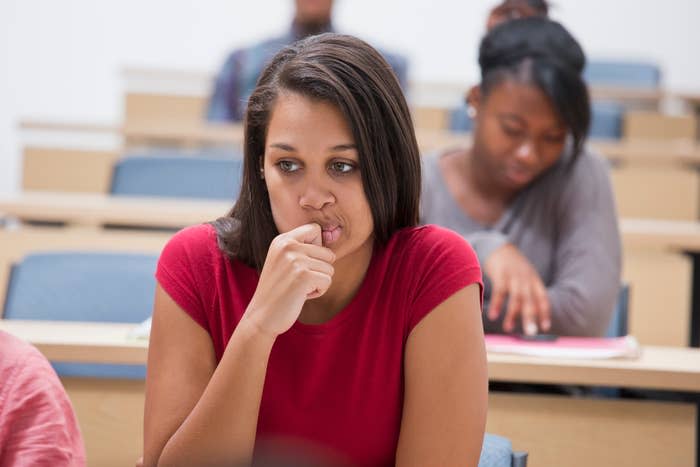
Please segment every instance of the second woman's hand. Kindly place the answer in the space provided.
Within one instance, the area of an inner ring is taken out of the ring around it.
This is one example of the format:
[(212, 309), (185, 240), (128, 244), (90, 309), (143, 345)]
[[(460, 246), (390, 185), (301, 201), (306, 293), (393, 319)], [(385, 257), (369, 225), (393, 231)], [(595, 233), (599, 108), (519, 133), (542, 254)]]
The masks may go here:
[(334, 270), (332, 265), (335, 260), (335, 254), (329, 249), (322, 246), (322, 229), (317, 223), (303, 225), (285, 233), (279, 235), (271, 242), (256, 290), (246, 311), (243, 318), (256, 327), (259, 332), (274, 337), (287, 331), (298, 318), (306, 300), (322, 296), (330, 287)]
[(500, 314), (504, 303), (508, 298), (508, 304), (503, 321), (503, 331), (510, 332), (514, 330), (517, 319), (521, 319), (523, 332), (528, 335), (533, 335), (541, 331), (548, 331), (551, 326), (550, 306), (546, 289), (538, 273), (525, 256), (513, 244), (505, 244), (493, 252), (485, 262), (485, 273), (489, 276), (492, 286), (491, 297), (487, 317), (491, 320), (496, 320)]

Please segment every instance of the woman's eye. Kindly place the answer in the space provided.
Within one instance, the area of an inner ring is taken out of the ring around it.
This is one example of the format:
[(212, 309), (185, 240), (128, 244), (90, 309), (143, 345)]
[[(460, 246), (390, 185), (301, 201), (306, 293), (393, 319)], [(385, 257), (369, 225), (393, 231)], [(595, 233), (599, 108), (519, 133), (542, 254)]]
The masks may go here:
[(518, 137), (522, 136), (523, 132), (521, 130), (503, 125), (502, 128), (505, 133), (509, 136), (514, 137)]
[(277, 165), (278, 165), (280, 169), (284, 172), (294, 172), (299, 169), (299, 164), (295, 163), (296, 162), (285, 160), (281, 160), (283, 161), (279, 161)]
[(341, 174), (346, 174), (352, 172), (355, 168), (355, 166), (349, 163), (343, 162), (337, 161), (339, 162), (333, 162), (331, 165), (331, 170), (334, 172)]
[(548, 143), (555, 144), (560, 144), (564, 143), (566, 139), (566, 135), (558, 135), (554, 136), (550, 135), (545, 138)]

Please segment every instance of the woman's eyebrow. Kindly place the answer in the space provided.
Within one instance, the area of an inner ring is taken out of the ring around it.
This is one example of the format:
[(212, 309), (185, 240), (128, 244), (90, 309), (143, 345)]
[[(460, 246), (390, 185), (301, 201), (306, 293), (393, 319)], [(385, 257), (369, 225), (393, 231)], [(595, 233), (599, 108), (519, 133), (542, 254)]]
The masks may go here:
[[(349, 143), (347, 144), (343, 144), (335, 145), (329, 148), (330, 151), (338, 151), (357, 150), (357, 145)], [(296, 148), (289, 144), (285, 143), (274, 143), (267, 146), (270, 148), (274, 148), (289, 152), (295, 152)]]
[(524, 124), (525, 120), (520, 116), (516, 114), (507, 112), (505, 112), (498, 115), (501, 119), (516, 121), (516, 122)]
[(330, 148), (331, 151), (339, 151), (356, 150), (357, 146), (354, 144), (339, 144), (341, 145), (336, 145)]
[(297, 150), (292, 146), (286, 143), (274, 143), (269, 145), (269, 148), (274, 148), (284, 150), (282, 151), (293, 152)]

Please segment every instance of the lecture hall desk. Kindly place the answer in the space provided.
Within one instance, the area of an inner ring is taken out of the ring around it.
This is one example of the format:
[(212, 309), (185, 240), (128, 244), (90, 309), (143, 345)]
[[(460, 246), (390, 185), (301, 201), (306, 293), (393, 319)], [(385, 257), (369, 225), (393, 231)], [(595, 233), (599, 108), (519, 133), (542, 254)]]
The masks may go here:
[[(692, 261), (682, 253), (700, 251), (700, 228), (697, 223), (625, 219), (620, 221), (625, 251), (623, 276), (631, 285), (630, 330), (643, 344), (686, 346), (690, 344), (691, 315)], [(23, 220), (66, 222), (73, 225), (98, 226), (106, 224), (177, 229), (189, 225), (212, 220), (227, 213), (232, 202), (115, 197), (109, 195), (35, 192), (23, 192), (15, 195), (0, 195), (0, 214)]]
[(116, 196), (88, 193), (42, 192), (24, 192), (0, 196), (0, 216), (4, 215), (22, 220), (28, 220), (46, 222), (63, 222), (74, 225), (99, 226), (104, 224), (175, 229), (212, 220), (225, 215), (232, 206), (234, 201), (202, 200), (146, 197)]
[[(698, 408), (696, 402), (667, 402), (660, 396), (656, 400), (603, 399), (523, 393), (491, 393), (487, 431), (510, 437), (516, 448), (529, 451), (532, 466), (691, 466), (696, 465)], [(592, 386), (608, 385), (633, 389), (653, 389), (667, 393), (700, 394), (700, 349), (644, 347), (638, 360), (568, 360), (496, 354), (488, 354), (489, 380)], [(142, 439), (143, 381), (68, 380), (64, 382), (75, 405), (88, 446), (88, 457), (93, 465), (129, 464), (140, 455)], [(114, 363), (145, 363), (147, 354), (147, 341), (127, 337), (132, 325), (101, 323), (73, 323), (0, 321), (0, 328), (34, 343), (50, 360)]]
[[(589, 145), (613, 162), (611, 174), (619, 212), (622, 217), (642, 217), (681, 220), (697, 220), (700, 209), (700, 182), (697, 171), (700, 160), (700, 148), (691, 141), (593, 141)], [(38, 189), (78, 191), (106, 191), (112, 167), (120, 152), (116, 149), (99, 151), (95, 150), (40, 147), (25, 144), (23, 162), (24, 166), (23, 185), (24, 189)], [(115, 126), (112, 131), (123, 138), (126, 154), (131, 148), (172, 147), (178, 150), (210, 146), (242, 147), (243, 129), (240, 124), (206, 124), (199, 122), (146, 122), (138, 120), (121, 126)], [(470, 141), (470, 135), (437, 129), (418, 128), (416, 132), (420, 149), (423, 154), (451, 147), (463, 146)], [(71, 131), (71, 125), (26, 121), (22, 128), (50, 132)], [(74, 131), (90, 132), (91, 125), (76, 125)], [(77, 172), (87, 171), (88, 176), (76, 177)], [(105, 132), (104, 127), (98, 127), (94, 132)], [(47, 168), (51, 168), (51, 176), (47, 176)]]

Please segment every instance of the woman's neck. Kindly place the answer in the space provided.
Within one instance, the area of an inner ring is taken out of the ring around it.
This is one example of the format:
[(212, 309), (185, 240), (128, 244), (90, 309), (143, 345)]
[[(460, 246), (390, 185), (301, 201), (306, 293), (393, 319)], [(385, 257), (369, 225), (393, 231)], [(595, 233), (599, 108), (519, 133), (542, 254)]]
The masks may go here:
[(300, 40), (310, 36), (332, 31), (332, 25), (330, 20), (326, 21), (320, 21), (316, 22), (306, 21), (306, 22), (295, 19), (292, 24), (292, 31), (296, 40)]

